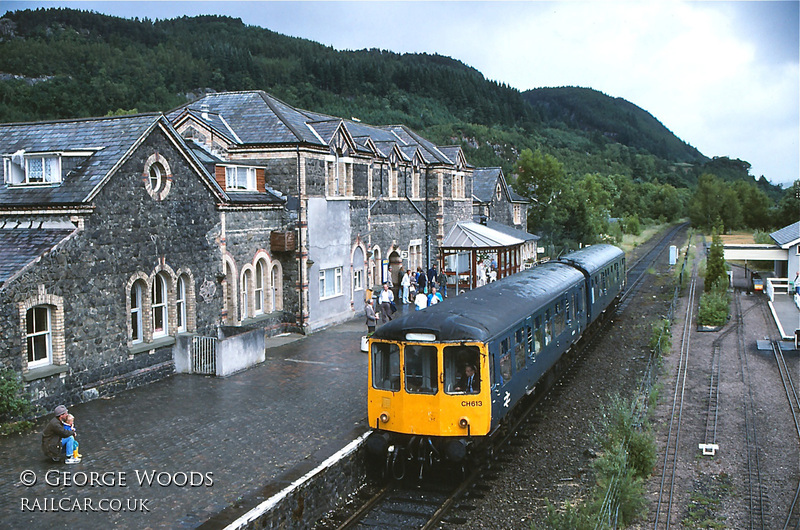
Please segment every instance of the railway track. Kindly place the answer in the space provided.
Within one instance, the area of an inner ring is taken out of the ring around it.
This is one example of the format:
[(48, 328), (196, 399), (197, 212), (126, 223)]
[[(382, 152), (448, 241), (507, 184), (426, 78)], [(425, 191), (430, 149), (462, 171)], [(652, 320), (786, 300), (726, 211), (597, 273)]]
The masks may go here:
[[(795, 428), (795, 431), (800, 441), (800, 398), (784, 356), (778, 342), (772, 339), (770, 342), (774, 358), (778, 367), (780, 378), (787, 397)], [(787, 516), (783, 526), (784, 529), (796, 529), (800, 528), (800, 483), (799, 483)]]
[(680, 433), (689, 357), (691, 333), (695, 303), (697, 280), (697, 263), (693, 267), (689, 287), (687, 312), (683, 328), (672, 405), (662, 468), (662, 473), (658, 495), (654, 524), (654, 528), (670, 528), (675, 489), (675, 480), (678, 461), (678, 451), (680, 440)]
[(740, 291), (735, 291), (733, 297), (735, 312), (737, 335), (737, 352), (739, 357), (745, 393), (743, 397), (743, 408), (745, 424), (745, 441), (747, 472), (745, 498), (749, 515), (749, 529), (766, 528), (768, 500), (762, 479), (759, 458), (759, 448), (757, 432), (755, 404), (749, 370), (744, 339), (743, 313), (741, 307)]
[[(448, 477), (434, 477), (426, 481), (393, 481), (376, 491), (367, 499), (356, 503), (347, 517), (335, 524), (330, 523), (318, 528), (335, 528), (339, 530), (359, 528), (409, 528), (432, 529), (443, 523), (457, 524), (465, 520), (461, 512), (468, 512), (472, 507), (471, 503), (479, 501), (482, 489), (488, 488), (493, 475), (492, 468), (476, 464), (471, 471), (457, 470)], [(628, 284), (621, 297), (616, 311), (609, 311), (601, 325), (596, 327), (593, 332), (583, 337), (559, 363), (558, 375), (547, 388), (538, 388), (531, 396), (523, 411), (489, 452), (491, 456), (484, 463), (491, 467), (495, 452), (500, 454), (504, 447), (520, 444), (525, 435), (518, 436), (528, 422), (536, 423), (535, 410), (544, 399), (557, 399), (560, 389), (569, 383), (572, 374), (580, 369), (587, 353), (611, 324), (615, 315), (624, 310), (623, 303), (630, 300), (648, 270), (665, 250), (675, 236), (686, 225), (678, 225), (665, 233), (653, 247), (637, 260), (628, 270)], [(455, 475), (463, 480), (453, 481)]]

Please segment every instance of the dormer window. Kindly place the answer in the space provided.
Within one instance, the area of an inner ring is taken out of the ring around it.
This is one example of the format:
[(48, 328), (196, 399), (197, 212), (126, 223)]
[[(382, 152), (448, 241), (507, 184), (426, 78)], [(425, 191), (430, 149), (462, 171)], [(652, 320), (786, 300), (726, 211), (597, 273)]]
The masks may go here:
[(7, 184), (14, 185), (44, 185), (60, 183), (62, 179), (61, 170), (61, 156), (53, 154), (26, 154), (18, 153), (8, 157), (4, 157), (4, 179)]
[(225, 167), (226, 190), (257, 191), (256, 184), (256, 167), (233, 166)]

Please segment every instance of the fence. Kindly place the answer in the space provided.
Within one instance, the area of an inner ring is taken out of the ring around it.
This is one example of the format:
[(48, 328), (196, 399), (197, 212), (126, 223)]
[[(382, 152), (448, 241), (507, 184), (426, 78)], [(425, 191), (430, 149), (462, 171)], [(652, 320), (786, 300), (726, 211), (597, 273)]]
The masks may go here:
[(192, 373), (196, 373), (208, 375), (216, 375), (217, 339), (214, 337), (208, 337), (196, 336), (192, 338), (191, 361), (191, 369)]

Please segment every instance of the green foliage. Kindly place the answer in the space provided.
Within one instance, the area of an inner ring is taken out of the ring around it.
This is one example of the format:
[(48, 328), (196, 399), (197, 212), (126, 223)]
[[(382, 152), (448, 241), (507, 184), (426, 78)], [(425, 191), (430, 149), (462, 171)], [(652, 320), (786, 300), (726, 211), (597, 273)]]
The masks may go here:
[(698, 324), (705, 326), (723, 326), (727, 321), (729, 313), (729, 308), (730, 300), (725, 287), (720, 288), (720, 281), (712, 290), (701, 295), (698, 313)]
[(662, 355), (671, 348), (671, 324), (668, 319), (665, 319), (653, 324), (651, 336), (649, 342), (649, 346), (652, 351)]
[(638, 215), (636, 213), (624, 217), (622, 221), (622, 228), (623, 232), (627, 234), (631, 234), (637, 236), (641, 234), (641, 228)]
[(23, 385), (19, 377), (15, 371), (10, 369), (6, 369), (0, 372), (0, 423), (8, 423), (27, 416), (32, 412), (32, 408), (28, 400), (23, 395)]
[(706, 262), (704, 286), (704, 290), (707, 294), (716, 286), (722, 282), (723, 288), (727, 285), (728, 280), (724, 256), (724, 247), (720, 237), (717, 233), (713, 235)]

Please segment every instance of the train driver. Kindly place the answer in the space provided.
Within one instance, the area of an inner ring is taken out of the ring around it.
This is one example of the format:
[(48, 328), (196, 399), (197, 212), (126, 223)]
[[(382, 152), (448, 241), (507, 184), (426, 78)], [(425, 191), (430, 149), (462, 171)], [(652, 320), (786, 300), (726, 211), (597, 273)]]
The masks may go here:
[(480, 378), (473, 364), (467, 364), (465, 367), (464, 373), (461, 377), (455, 389), (457, 391), (463, 391), (467, 393), (480, 393)]

